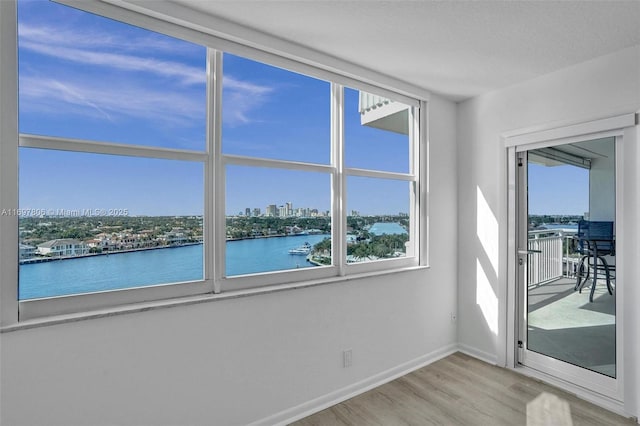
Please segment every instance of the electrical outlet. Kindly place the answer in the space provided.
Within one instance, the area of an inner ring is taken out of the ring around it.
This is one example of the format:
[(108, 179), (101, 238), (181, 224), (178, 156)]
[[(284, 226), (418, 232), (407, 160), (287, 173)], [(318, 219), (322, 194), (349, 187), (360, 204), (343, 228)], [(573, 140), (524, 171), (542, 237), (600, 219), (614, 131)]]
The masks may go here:
[(343, 350), (343, 367), (346, 368), (351, 367), (352, 365), (352, 350), (350, 349), (347, 349)]
[(455, 312), (452, 312), (451, 315), (451, 322), (456, 322), (457, 318), (457, 316)]

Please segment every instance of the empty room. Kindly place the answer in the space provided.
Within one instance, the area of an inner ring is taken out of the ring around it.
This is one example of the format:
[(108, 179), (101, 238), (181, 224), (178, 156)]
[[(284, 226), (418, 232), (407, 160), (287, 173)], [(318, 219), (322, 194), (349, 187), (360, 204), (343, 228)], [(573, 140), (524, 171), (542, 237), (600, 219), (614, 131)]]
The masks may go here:
[(640, 413), (640, 288), (637, 284), (640, 253), (640, 1), (400, 1), (0, 0), (0, 424), (9, 426), (373, 425), (608, 425), (637, 424)]

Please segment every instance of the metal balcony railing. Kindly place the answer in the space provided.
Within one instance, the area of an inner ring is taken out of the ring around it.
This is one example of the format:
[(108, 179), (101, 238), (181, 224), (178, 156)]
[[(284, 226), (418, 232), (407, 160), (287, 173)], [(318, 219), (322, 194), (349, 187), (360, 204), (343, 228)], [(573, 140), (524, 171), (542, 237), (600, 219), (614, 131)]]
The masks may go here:
[(561, 234), (548, 235), (550, 230), (542, 231), (529, 231), (528, 248), (530, 252), (528, 259), (527, 277), (529, 286), (537, 286), (563, 277), (568, 278), (574, 278), (577, 265), (581, 257), (573, 253), (573, 235)]

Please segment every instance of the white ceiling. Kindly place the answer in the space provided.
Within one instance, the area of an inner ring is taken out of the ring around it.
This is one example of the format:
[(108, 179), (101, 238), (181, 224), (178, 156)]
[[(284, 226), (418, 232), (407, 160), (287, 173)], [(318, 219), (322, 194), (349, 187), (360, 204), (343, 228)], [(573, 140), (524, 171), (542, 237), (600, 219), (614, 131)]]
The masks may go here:
[(397, 78), (456, 100), (461, 100), (504, 87), (612, 52), (640, 44), (640, 1), (340, 1), (228, 1), (174, 0), (185, 6), (283, 39), (288, 40)]

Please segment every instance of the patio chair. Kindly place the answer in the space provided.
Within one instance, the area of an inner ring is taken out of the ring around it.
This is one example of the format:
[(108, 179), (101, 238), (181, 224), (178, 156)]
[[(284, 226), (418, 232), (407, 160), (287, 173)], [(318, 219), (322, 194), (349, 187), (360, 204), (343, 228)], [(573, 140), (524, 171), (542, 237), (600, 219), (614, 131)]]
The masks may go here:
[(599, 271), (604, 271), (609, 294), (613, 294), (611, 283), (612, 276), (612, 272), (615, 272), (615, 266), (608, 263), (605, 256), (615, 256), (615, 239), (613, 233), (613, 222), (609, 221), (589, 221), (581, 220), (578, 224), (578, 232), (574, 238), (577, 240), (577, 250), (582, 256), (576, 272), (576, 284), (574, 290), (578, 290), (581, 294), (582, 289), (590, 277), (591, 269), (593, 269), (594, 278), (591, 279), (592, 282), (589, 302), (593, 302), (593, 298), (598, 272)]

